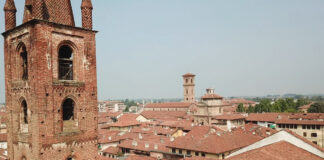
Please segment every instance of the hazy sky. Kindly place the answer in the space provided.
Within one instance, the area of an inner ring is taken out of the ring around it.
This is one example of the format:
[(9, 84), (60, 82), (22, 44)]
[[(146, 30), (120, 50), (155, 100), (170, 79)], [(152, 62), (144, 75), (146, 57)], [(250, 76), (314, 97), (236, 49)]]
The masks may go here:
[[(182, 98), (182, 74), (189, 72), (196, 74), (196, 97), (200, 96), (205, 93), (205, 88), (212, 87), (219, 94), (225, 96), (254, 96), (270, 94), (298, 93), (303, 94), (324, 93), (324, 0), (246, 0), (242, 1), (232, 0), (93, 0), (94, 10), (94, 29), (100, 31), (97, 35), (97, 59), (99, 99), (134, 98)], [(4, 83), (3, 38), (0, 38), (0, 102), (4, 102)], [(80, 8), (81, 0), (72, 0), (74, 13), (77, 26), (80, 26)], [(18, 11), (17, 15), (18, 25), (22, 22), (24, 0), (15, 0)], [(0, 30), (4, 32), (4, 16), (1, 8), (0, 17)], [(0, 0), (0, 7), (3, 8), (4, 0)]]

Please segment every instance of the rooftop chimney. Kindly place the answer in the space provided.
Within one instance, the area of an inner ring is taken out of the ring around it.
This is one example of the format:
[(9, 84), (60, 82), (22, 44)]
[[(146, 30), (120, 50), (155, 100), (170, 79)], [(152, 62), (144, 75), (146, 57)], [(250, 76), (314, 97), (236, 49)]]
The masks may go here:
[(132, 144), (133, 146), (137, 146), (137, 141), (133, 141)]

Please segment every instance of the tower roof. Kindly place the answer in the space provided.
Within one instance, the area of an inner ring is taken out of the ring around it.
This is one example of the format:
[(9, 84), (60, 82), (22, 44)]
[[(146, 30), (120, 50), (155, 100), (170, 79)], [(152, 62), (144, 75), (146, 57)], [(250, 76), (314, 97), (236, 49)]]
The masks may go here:
[(26, 22), (33, 19), (38, 19), (56, 23), (61, 24), (73, 26), (75, 25), (74, 20), (72, 8), (70, 0), (26, 0), (25, 3), (24, 19), (23, 22)]
[(191, 73), (187, 73), (182, 76), (184, 77), (195, 77), (195, 75)]
[(89, 8), (93, 8), (91, 0), (82, 0), (81, 8), (87, 8), (85, 7)]
[(14, 0), (6, 0), (6, 2), (4, 6), (4, 10), (7, 11), (16, 11), (16, 9), (15, 5)]

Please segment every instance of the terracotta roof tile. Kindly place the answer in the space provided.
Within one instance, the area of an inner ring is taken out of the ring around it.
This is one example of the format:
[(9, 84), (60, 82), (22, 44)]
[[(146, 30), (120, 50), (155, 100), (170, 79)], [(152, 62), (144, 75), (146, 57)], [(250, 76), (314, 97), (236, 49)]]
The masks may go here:
[(194, 77), (195, 75), (191, 73), (187, 73), (182, 76), (184, 77)]
[(283, 119), (287, 119), (289, 115), (289, 113), (251, 113), (251, 115), (250, 113), (246, 119), (246, 121), (254, 121), (271, 122), (275, 122), (276, 120)]
[(188, 108), (195, 103), (179, 102), (168, 102), (166, 103), (151, 103), (146, 105), (145, 108)]
[(289, 143), (284, 141), (280, 141), (280, 142), (275, 143), (256, 149), (237, 155), (233, 157), (229, 158), (229, 160), (253, 160), (286, 160), (290, 159), (293, 160), (321, 160), (323, 159), (309, 152)]
[(324, 121), (308, 120), (295, 120), (289, 119), (285, 119), (283, 120), (278, 120), (274, 122), (277, 124), (300, 124), (304, 125), (302, 124), (307, 125), (324, 125)]
[(177, 120), (179, 118), (183, 118), (188, 114), (184, 111), (145, 111), (141, 112), (141, 115), (148, 119), (161, 120)]
[(132, 155), (128, 157), (124, 160), (156, 160), (156, 158), (145, 156), (136, 155)]
[(109, 147), (102, 151), (102, 152), (111, 154), (116, 155), (118, 154), (119, 150), (119, 148), (117, 147), (110, 146), (112, 147)]
[[(183, 137), (179, 137), (173, 142), (167, 146), (171, 148), (176, 148), (203, 152), (217, 154), (235, 150), (247, 146), (256, 142), (276, 132), (276, 131), (268, 128), (260, 127), (264, 129), (251, 128), (257, 125), (248, 125), (247, 128), (243, 127), (244, 128), (238, 128), (230, 132), (226, 132), (216, 131), (212, 132), (205, 126), (201, 126), (195, 131), (190, 131), (187, 135)], [(267, 132), (271, 133), (268, 135)]]
[(222, 120), (234, 120), (241, 119), (245, 119), (246, 117), (240, 114), (223, 114), (225, 115), (214, 116), (213, 119)]
[(203, 100), (212, 99), (223, 99), (223, 97), (219, 95), (215, 94), (206, 94), (200, 98)]

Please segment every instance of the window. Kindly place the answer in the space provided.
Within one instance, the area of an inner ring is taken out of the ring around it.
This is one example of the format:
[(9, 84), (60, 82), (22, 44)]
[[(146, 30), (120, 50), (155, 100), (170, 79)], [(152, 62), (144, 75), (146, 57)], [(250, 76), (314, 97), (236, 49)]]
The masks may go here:
[(172, 148), (172, 153), (176, 153), (176, 149), (174, 148)]
[(199, 152), (195, 152), (195, 156), (199, 156)]
[(320, 130), (320, 126), (318, 124), (316, 127), (317, 130)]
[(179, 154), (182, 154), (182, 149), (179, 149)]
[(311, 129), (311, 126), (309, 125), (307, 125), (307, 129)]
[(278, 128), (281, 128), (281, 124), (278, 124)]
[(306, 125), (302, 125), (302, 129), (306, 129)]
[(297, 125), (294, 125), (294, 129), (297, 129)]
[(28, 80), (28, 56), (25, 44), (23, 43), (19, 43), (17, 49), (19, 60), (18, 63), (17, 71), (19, 75), (19, 79), (20, 78), (23, 80)]
[(315, 131), (316, 127), (315, 125), (314, 125), (312, 125), (312, 129), (314, 129)]
[(187, 150), (186, 155), (189, 156), (191, 155), (191, 151), (189, 150)]
[(21, 76), (22, 80), (28, 80), (28, 62), (27, 53), (25, 45), (23, 45), (20, 50), (21, 64)]
[(305, 132), (303, 132), (303, 136), (306, 137), (307, 137), (307, 133)]
[(201, 153), (202, 157), (205, 157), (205, 153)]
[(59, 79), (62, 80), (73, 80), (73, 51), (70, 46), (64, 45), (60, 47), (59, 52)]
[(23, 100), (21, 104), (21, 105), (23, 112), (23, 122), (24, 124), (28, 124), (28, 111), (27, 104), (25, 100)]
[(63, 116), (62, 114), (63, 121), (70, 120), (74, 120), (74, 101), (71, 99), (66, 99), (64, 102), (62, 107), (63, 111)]
[(188, 79), (186, 79), (186, 83), (188, 83)]
[(313, 141), (311, 142), (317, 145), (317, 141)]
[(317, 133), (311, 133), (311, 137), (317, 137)]

